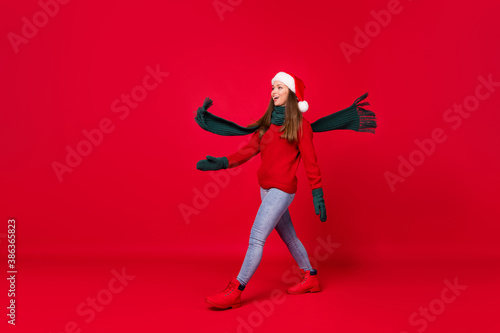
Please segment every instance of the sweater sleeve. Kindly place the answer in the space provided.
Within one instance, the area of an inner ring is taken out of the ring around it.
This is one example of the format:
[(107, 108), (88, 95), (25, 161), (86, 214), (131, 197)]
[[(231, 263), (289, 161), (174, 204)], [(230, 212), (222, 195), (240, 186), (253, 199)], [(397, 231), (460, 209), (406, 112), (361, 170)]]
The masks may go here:
[(316, 153), (313, 144), (313, 132), (310, 123), (303, 117), (302, 128), (302, 137), (299, 129), (299, 134), (298, 147), (302, 157), (305, 169), (306, 174), (309, 180), (310, 185), (312, 190), (322, 187), (322, 177), (318, 163)]
[(228, 162), (228, 168), (236, 167), (246, 162), (256, 155), (260, 152), (260, 147), (259, 130), (256, 130), (253, 134), (249, 142), (235, 153), (227, 156)]

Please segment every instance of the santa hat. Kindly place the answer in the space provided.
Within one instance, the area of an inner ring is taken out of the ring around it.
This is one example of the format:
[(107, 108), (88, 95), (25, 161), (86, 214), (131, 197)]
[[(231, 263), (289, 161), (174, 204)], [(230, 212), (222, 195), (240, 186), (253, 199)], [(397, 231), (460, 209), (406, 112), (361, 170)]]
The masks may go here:
[(272, 85), (276, 81), (280, 81), (285, 84), (288, 88), (296, 94), (298, 101), (299, 110), (302, 112), (306, 112), (309, 108), (308, 104), (304, 99), (304, 92), (305, 86), (302, 80), (292, 74), (290, 74), (283, 72), (279, 72), (272, 80)]

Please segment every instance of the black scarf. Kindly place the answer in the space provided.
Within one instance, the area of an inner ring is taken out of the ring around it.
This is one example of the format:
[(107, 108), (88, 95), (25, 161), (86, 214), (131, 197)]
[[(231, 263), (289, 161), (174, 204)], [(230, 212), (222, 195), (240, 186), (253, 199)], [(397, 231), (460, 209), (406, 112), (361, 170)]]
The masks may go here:
[(285, 116), (285, 106), (274, 106), (273, 113), (272, 111), (271, 118), (271, 123), (276, 125), (280, 126), (284, 124)]
[[(376, 116), (372, 111), (364, 109), (362, 106), (370, 105), (368, 102), (359, 103), (369, 95), (366, 93), (356, 99), (352, 105), (344, 109), (323, 117), (310, 124), (314, 132), (323, 132), (332, 130), (347, 129), (362, 132), (366, 132), (375, 133), (376, 123)], [(233, 122), (216, 116), (206, 110), (213, 104), (211, 99), (207, 97), (204, 102), (203, 106), (199, 108), (196, 112), (195, 120), (201, 128), (218, 135), (229, 136), (248, 135), (259, 129), (259, 126), (249, 127), (243, 127)], [(284, 121), (284, 107), (281, 109), (275, 107), (272, 116), (271, 122), (275, 121), (277, 123)]]

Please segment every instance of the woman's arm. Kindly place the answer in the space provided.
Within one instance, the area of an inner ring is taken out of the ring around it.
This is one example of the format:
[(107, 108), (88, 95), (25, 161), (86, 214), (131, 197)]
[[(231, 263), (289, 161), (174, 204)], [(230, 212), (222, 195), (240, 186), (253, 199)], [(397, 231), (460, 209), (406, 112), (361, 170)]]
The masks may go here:
[(313, 132), (310, 123), (303, 117), (302, 126), (302, 137), (299, 130), (299, 134), (298, 147), (302, 157), (306, 173), (312, 190), (322, 187), (322, 177), (313, 143)]
[(249, 142), (235, 153), (227, 156), (228, 164), (228, 168), (236, 167), (246, 162), (256, 155), (260, 152), (260, 145), (259, 132), (257, 129), (253, 134)]
[(302, 136), (299, 135), (299, 141), (298, 145), (304, 164), (306, 173), (312, 190), (313, 202), (316, 215), (320, 215), (320, 221), (324, 222), (327, 220), (325, 202), (323, 197), (322, 182), (322, 178), (313, 144), (313, 132), (310, 123), (303, 117), (302, 132)]

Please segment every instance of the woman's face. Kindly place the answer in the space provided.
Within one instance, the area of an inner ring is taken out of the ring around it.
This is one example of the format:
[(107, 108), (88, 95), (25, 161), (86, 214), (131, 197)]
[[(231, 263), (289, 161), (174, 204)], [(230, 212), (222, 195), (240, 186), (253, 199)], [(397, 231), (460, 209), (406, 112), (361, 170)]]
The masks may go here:
[(289, 89), (285, 84), (280, 81), (275, 81), (272, 87), (271, 95), (273, 99), (275, 107), (276, 106), (282, 106), (286, 105), (287, 97), (288, 99)]

